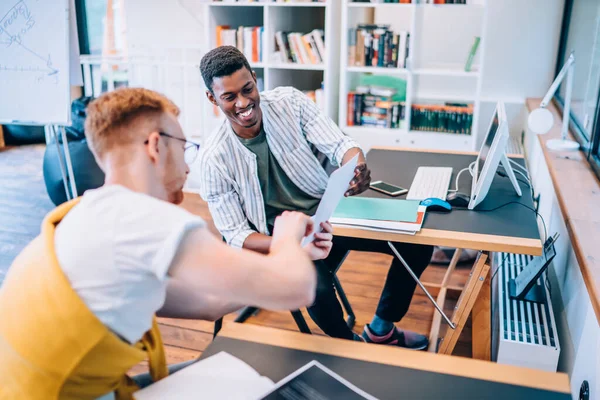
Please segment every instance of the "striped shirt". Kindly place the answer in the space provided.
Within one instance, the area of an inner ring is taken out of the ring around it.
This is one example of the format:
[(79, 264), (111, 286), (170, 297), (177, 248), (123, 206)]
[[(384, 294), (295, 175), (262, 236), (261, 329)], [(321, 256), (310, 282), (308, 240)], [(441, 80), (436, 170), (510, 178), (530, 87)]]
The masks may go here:
[[(332, 120), (319, 110), (315, 103), (297, 89), (289, 87), (282, 87), (261, 93), (262, 122), (270, 150), (283, 170), (294, 184), (304, 192), (316, 198), (321, 198), (327, 186), (328, 175), (311, 149), (311, 143), (336, 166), (340, 165), (345, 153), (352, 148), (359, 146), (355, 141), (342, 133)], [(257, 172), (256, 156), (239, 141), (231, 127), (227, 119), (208, 139), (200, 154), (200, 162), (194, 164), (200, 166), (200, 195), (207, 202), (216, 227), (230, 245), (241, 248), (249, 235), (256, 232), (253, 227), (260, 233), (269, 235), (261, 189)]]

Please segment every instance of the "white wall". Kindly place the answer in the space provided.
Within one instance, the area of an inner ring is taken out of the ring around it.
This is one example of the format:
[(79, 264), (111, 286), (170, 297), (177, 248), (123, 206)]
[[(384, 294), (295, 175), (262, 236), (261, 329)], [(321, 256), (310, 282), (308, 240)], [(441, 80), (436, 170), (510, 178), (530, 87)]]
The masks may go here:
[(589, 297), (569, 236), (550, 175), (537, 136), (527, 131), (526, 136), (526, 147), (529, 170), (533, 178), (535, 191), (540, 194), (539, 211), (548, 225), (549, 235), (558, 232), (560, 236), (555, 247), (557, 254), (549, 269), (549, 274), (552, 290), (551, 294), (561, 348), (558, 370), (570, 374), (572, 397), (578, 398), (580, 385), (586, 379), (590, 386), (591, 399), (600, 399), (600, 328)]
[[(125, 5), (125, 13), (127, 32), (128, 54), (148, 54), (156, 57), (162, 65), (158, 67), (146, 66), (137, 66), (134, 73), (130, 74), (133, 79), (132, 85), (148, 87), (162, 92), (175, 102), (181, 109), (180, 121), (188, 138), (197, 141), (202, 141), (203, 129), (202, 116), (207, 105), (199, 68), (200, 60), (205, 51), (203, 47), (205, 31), (203, 14), (204, 6), (198, 0), (126, 0)], [(188, 190), (198, 187), (197, 168), (192, 167), (186, 186)]]
[[(496, 101), (501, 100), (505, 101), (512, 136), (520, 137), (525, 120), (526, 110), (524, 104), (525, 99), (529, 97), (543, 97), (553, 80), (558, 50), (564, 4), (564, 0), (488, 0), (488, 22), (485, 33), (485, 55), (483, 63), (483, 78), (481, 95), (484, 101), (481, 106), (479, 125), (480, 132), (486, 129), (492, 115)], [(484, 135), (479, 135), (479, 139), (483, 140)]]
[(528, 97), (543, 97), (553, 79), (558, 49), (564, 4), (564, 0), (488, 0), (488, 24), (486, 32), (486, 49), (484, 63), (484, 77), (482, 91), (484, 97), (495, 97), (514, 98), (522, 100)]
[(125, 5), (125, 14), (127, 30), (127, 41), (130, 49), (142, 48), (149, 49), (183, 47), (202, 47), (203, 41), (204, 29), (203, 25), (202, 8), (199, 1), (192, 2), (184, 0), (126, 0)]

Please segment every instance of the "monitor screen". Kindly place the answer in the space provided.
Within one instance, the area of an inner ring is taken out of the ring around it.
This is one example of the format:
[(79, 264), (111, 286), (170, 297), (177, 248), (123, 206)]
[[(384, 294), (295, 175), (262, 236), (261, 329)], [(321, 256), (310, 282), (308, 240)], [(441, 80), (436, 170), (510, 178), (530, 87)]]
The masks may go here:
[(495, 136), (498, 130), (499, 124), (498, 110), (496, 109), (494, 113), (493, 118), (478, 156), (477, 162), (476, 171), (477, 176), (474, 178), (478, 179), (486, 160), (491, 147), (494, 141)]

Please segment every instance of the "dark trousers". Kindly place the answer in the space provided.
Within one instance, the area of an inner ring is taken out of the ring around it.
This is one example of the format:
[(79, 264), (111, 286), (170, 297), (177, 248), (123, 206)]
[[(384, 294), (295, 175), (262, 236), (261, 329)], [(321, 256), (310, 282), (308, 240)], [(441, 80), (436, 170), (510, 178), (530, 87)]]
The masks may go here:
[[(308, 310), (311, 317), (315, 322), (327, 335), (338, 338), (353, 339), (353, 333), (346, 324), (341, 306), (337, 298), (333, 282), (333, 274), (344, 258), (349, 250), (383, 253), (393, 255), (386, 241), (382, 241), (335, 236), (333, 240), (333, 247), (327, 259), (315, 262), (318, 274), (317, 292), (315, 302)], [(401, 320), (407, 312), (416, 287), (416, 283), (406, 270), (400, 261), (394, 256), (376, 312), (377, 316), (388, 321), (397, 322)], [(401, 243), (393, 244), (416, 275), (420, 276), (429, 263), (433, 252), (433, 247), (429, 246)]]

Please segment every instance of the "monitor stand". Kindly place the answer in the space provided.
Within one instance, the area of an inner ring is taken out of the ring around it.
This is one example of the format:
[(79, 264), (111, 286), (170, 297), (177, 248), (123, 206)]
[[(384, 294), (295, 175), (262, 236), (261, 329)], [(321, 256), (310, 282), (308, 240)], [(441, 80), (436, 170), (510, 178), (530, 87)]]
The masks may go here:
[(505, 152), (502, 156), (501, 161), (500, 161), (516, 192), (518, 196), (522, 196), (522, 192), (519, 185), (508, 157), (507, 156)]

